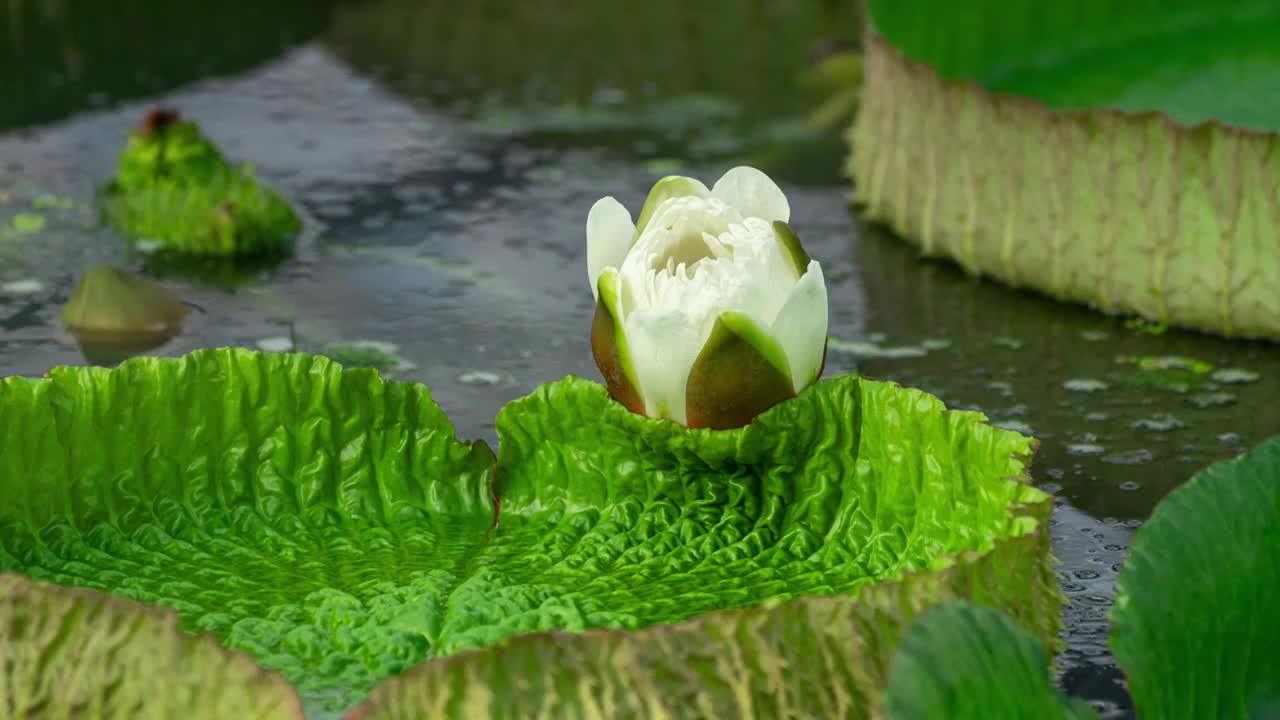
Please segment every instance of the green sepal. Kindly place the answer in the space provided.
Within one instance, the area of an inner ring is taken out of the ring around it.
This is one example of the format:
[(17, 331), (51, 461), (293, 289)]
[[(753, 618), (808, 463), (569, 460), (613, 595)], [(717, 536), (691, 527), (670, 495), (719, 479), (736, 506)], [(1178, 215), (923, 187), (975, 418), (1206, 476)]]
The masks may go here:
[(806, 272), (811, 261), (810, 257), (804, 249), (798, 236), (788, 223), (779, 220), (773, 222), (773, 228), (786, 257), (792, 265), (797, 278), (802, 277)]
[(600, 275), (598, 282), (598, 298), (592, 324), (591, 343), (594, 358), (605, 380), (611, 396), (634, 413), (644, 414), (645, 408), (643, 397), (640, 392), (628, 344), (622, 328), (620, 305), (620, 277), (615, 270), (610, 269)]
[(780, 344), (757, 326), (750, 317), (742, 313), (730, 311), (720, 315), (707, 342), (692, 366), (687, 385), (686, 398), (687, 425), (691, 428), (727, 429), (746, 425), (759, 414), (782, 401), (795, 396), (788, 360)]

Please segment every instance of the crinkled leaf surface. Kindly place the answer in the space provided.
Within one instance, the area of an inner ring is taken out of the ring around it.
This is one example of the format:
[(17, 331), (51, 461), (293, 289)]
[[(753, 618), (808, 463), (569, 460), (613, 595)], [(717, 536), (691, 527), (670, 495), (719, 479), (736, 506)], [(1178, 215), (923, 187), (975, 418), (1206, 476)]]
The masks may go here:
[(116, 178), (104, 188), (102, 195), (104, 213), (108, 219), (139, 239), (157, 242), (169, 250), (200, 255), (235, 256), (271, 255), (281, 252), (301, 229), (301, 221), (283, 198), (274, 191), (260, 184), (250, 166), (235, 167), (229, 164), (213, 144), (202, 136), (195, 123), (180, 121), (153, 130), (132, 132), (121, 155)]
[(1169, 718), (1269, 718), (1280, 714), (1280, 440), (1277, 436), (1242, 457), (1213, 465), (1170, 494), (1138, 533), (1117, 583), (1117, 599), (1111, 614), (1113, 625), (1112, 647), (1119, 664), (1125, 670), (1137, 710), (1145, 720)]
[[(889, 650), (912, 613), (948, 597), (962, 596), (1009, 609), (1045, 640), (1055, 633), (1057, 602), (1042, 526), (1049, 510), (1042, 493), (1016, 481), (1029, 440), (980, 423), (980, 415), (945, 411), (936, 398), (896, 386), (844, 377), (817, 384), (736, 432), (690, 431), (628, 413), (608, 400), (601, 386), (570, 378), (505, 408), (498, 420), (502, 449), (497, 478), (502, 514), (493, 550), (510, 559), (501, 575), (475, 579), (473, 629), (452, 648), (477, 647), (514, 629), (534, 629), (544, 616), (512, 613), (533, 592), (559, 611), (561, 627), (645, 628), (634, 632), (538, 633), (503, 641), (501, 646), (425, 664), (383, 685), (352, 717), (406, 720), (418, 717), (871, 717), (878, 704)], [(496, 594), (506, 607), (492, 616), (482, 599)]]
[(384, 382), (371, 370), (342, 371), (325, 358), (208, 350), (178, 360), (136, 359), (114, 371), (56, 368), (47, 380), (0, 380), (0, 482), (8, 495), (0, 510), (0, 568), (61, 584), (99, 589), (178, 610), (184, 629), (211, 631), (228, 646), (245, 651), (295, 682), (313, 706), (340, 710), (378, 680), (430, 656), (446, 618), (446, 601), (494, 522), (488, 482), (492, 456), (486, 447), (459, 444), (446, 417), (423, 386)]
[(302, 708), (293, 689), (280, 674), (262, 669), (246, 655), (225, 649), (212, 638), (180, 632), (173, 612), (98, 593), (35, 582), (20, 575), (0, 573), (0, 716), (14, 720), (35, 720), (39, 718), (93, 718), (97, 720), (251, 718), (258, 720), (301, 718)]
[(1051, 682), (1047, 655), (1039, 640), (999, 611), (958, 601), (933, 608), (919, 617), (905, 634), (893, 660), (884, 708), (889, 720), (1084, 720), (1098, 717), (1083, 701), (1067, 699)]
[[(980, 415), (948, 412), (928, 394), (846, 377), (820, 383), (735, 432), (695, 431), (633, 415), (609, 399), (603, 386), (573, 378), (549, 385), (504, 409), (497, 424), (503, 447), (491, 497), (492, 455), (485, 446), (462, 444), (424, 386), (383, 381), (372, 370), (345, 371), (324, 358), (218, 349), (175, 360), (147, 358), (127, 362), (116, 370), (56, 368), (47, 379), (0, 380), (0, 479), (13, 498), (0, 507), (0, 568), (61, 584), (93, 588), (176, 609), (187, 630), (206, 630), (294, 681), (311, 711), (335, 712), (358, 700), (378, 681), (427, 659), (487, 647), (527, 631), (643, 628), (803, 595), (869, 594), (891, 578), (902, 590), (867, 600), (859, 611), (896, 620), (864, 623), (884, 648), (905, 611), (956, 594), (1010, 609), (1047, 640), (1054, 633), (1057, 598), (1047, 561), (1046, 496), (1020, 482), (1030, 440), (982, 424)], [(773, 610), (755, 609), (787, 635), (811, 633), (830, 624), (782, 623)], [(486, 675), (466, 697), (476, 703), (509, 681)], [(705, 634), (683, 633), (688, 648), (705, 646)], [(505, 648), (458, 657), (509, 657)], [(715, 663), (737, 651), (735, 634)], [(792, 602), (805, 617), (817, 610)], [(624, 642), (643, 633), (615, 632)], [(534, 644), (562, 636), (538, 634)]]
[(960, 4), (941, 0), (868, 0), (867, 6), (877, 31), (912, 58), (932, 65), (943, 77), (972, 79), (989, 90), (1034, 97), (1060, 109), (1108, 108), (1133, 112), (1159, 111), (1188, 126), (1211, 121), (1259, 131), (1280, 132), (1280, 49), (1280, 6), (1270, 0), (1085, 0), (1068, 3), (1046, 3), (1035, 0), (977, 0)]

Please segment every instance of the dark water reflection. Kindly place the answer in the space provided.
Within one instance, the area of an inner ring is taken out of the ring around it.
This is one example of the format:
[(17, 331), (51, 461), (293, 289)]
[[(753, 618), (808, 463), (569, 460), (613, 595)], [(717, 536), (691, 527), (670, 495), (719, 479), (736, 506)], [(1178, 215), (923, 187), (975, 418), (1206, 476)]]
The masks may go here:
[[(954, 407), (981, 409), (998, 422), (1040, 438), (1035, 479), (1059, 497), (1053, 536), (1068, 596), (1064, 684), (1122, 718), (1126, 701), (1106, 649), (1106, 610), (1133, 531), (1165, 494), (1197, 469), (1280, 431), (1280, 348), (1176, 332), (1154, 335), (1127, 328), (1121, 321), (965, 276), (948, 265), (919, 261), (910, 247), (851, 217), (840, 169), (844, 152), (839, 135), (804, 125), (802, 118), (818, 97), (802, 83), (815, 51), (857, 31), (848, 2), (748, 2), (742, 15), (711, 14), (671, 0), (622, 14), (601, 3), (483, 1), (463, 4), (378, 0), (324, 3), (185, 3), (133, 2), (121, 13), (70, 12), (71, 4), (16, 1), (0, 9), (0, 82), (18, 99), (0, 106), (0, 374), (40, 374), (53, 365), (87, 362), (54, 320), (84, 267), (106, 263), (161, 279), (202, 311), (186, 333), (153, 352), (170, 356), (209, 346), (322, 348), (335, 341), (371, 340), (395, 343), (412, 368), (396, 376), (428, 383), (464, 436), (492, 438), (492, 417), (503, 404), (567, 373), (596, 378), (586, 339), (592, 304), (585, 282), (583, 225), (589, 204), (606, 192), (637, 208), (653, 180), (671, 171), (713, 177), (738, 161), (759, 164), (785, 180), (798, 231), (827, 273), (832, 304), (832, 334), (845, 343), (830, 355), (829, 373), (857, 371), (933, 391)], [(198, 119), (233, 159), (254, 161), (263, 177), (301, 205), (309, 228), (296, 256), (278, 264), (188, 263), (134, 252), (97, 222), (91, 204), (95, 185), (110, 174), (123, 133), (149, 105), (163, 101)], [(1182, 356), (1259, 375), (1247, 385), (1145, 372), (1117, 358)], [(32, 211), (42, 195), (68, 199), (64, 206), (39, 210), (46, 225), (35, 235), (14, 232), (13, 218)]]

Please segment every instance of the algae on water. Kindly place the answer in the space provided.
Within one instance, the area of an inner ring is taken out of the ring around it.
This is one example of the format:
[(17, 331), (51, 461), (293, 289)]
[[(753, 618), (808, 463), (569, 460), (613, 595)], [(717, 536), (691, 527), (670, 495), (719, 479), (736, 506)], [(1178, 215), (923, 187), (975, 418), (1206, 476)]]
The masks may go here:
[(290, 206), (275, 192), (259, 184), (250, 165), (231, 166), (212, 143), (202, 136), (197, 125), (169, 110), (152, 110), (130, 134), (114, 180), (104, 188), (102, 202), (107, 219), (138, 239), (157, 243), (160, 247), (184, 253), (225, 256), (269, 255), (284, 252), (301, 228), (301, 222)]

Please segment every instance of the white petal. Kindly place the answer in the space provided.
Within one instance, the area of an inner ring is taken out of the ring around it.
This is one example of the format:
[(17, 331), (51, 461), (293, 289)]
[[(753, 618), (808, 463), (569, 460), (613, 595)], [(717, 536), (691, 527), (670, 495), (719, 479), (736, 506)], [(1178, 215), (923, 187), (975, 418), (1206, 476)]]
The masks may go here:
[(597, 280), (606, 267), (620, 267), (633, 240), (634, 228), (630, 214), (614, 197), (610, 196), (598, 200), (591, 208), (586, 224), (587, 246), (587, 260), (589, 280), (593, 295), (598, 297)]
[(681, 176), (666, 176), (658, 181), (651, 190), (642, 208), (636, 223), (635, 232), (637, 236), (644, 231), (653, 216), (664, 203), (673, 198), (686, 197), (705, 198), (709, 196), (710, 192), (703, 183), (693, 178)]
[(686, 393), (689, 374), (705, 339), (684, 313), (678, 310), (660, 309), (639, 309), (627, 316), (624, 322), (626, 339), (638, 383), (638, 390), (644, 399), (647, 416), (671, 419), (683, 425), (686, 421)]
[(798, 394), (802, 389), (816, 380), (821, 365), (828, 334), (828, 301), (824, 278), (821, 267), (817, 261), (811, 261), (805, 274), (796, 284), (772, 324), (772, 334), (782, 346), (787, 355), (791, 370), (795, 390)]
[(789, 204), (782, 190), (762, 171), (748, 166), (739, 166), (728, 171), (717, 181), (711, 192), (712, 197), (734, 207), (745, 216), (761, 218), (768, 221), (780, 220), (786, 222), (790, 220), (790, 209)]

